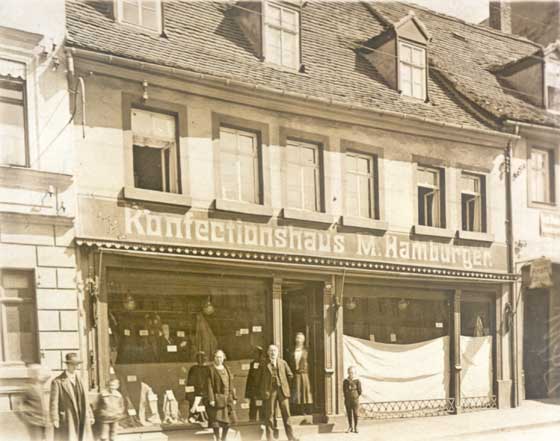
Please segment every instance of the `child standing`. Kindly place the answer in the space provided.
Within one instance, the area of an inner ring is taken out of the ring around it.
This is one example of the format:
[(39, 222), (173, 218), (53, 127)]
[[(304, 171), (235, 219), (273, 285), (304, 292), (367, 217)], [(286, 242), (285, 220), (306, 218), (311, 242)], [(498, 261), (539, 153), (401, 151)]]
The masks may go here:
[(356, 376), (356, 370), (352, 365), (348, 369), (348, 376), (343, 383), (343, 390), (345, 405), (348, 421), (348, 426), (347, 433), (351, 432), (358, 433), (358, 427), (357, 429), (358, 421), (359, 398), (362, 393), (362, 390), (360, 380)]
[(125, 410), (123, 397), (119, 391), (120, 381), (116, 378), (112, 378), (109, 383), (109, 388), (105, 390), (101, 393), (99, 404), (99, 419), (102, 425), (101, 432), (101, 441), (115, 441), (117, 429), (118, 421), (124, 417)]

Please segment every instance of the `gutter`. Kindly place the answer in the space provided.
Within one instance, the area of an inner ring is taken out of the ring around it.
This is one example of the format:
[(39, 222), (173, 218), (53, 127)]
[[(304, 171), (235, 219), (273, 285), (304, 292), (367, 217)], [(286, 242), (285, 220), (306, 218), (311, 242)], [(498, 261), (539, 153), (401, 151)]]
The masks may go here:
[(554, 127), (536, 124), (520, 122), (512, 120), (505, 120), (503, 123), (504, 126), (508, 126), (512, 127), (518, 139), (519, 129), (522, 128), (531, 129), (541, 131), (550, 132), (551, 134), (555, 134), (560, 136), (560, 127)]
[(448, 123), (395, 111), (377, 109), (359, 105), (293, 92), (283, 89), (277, 89), (222, 77), (215, 75), (195, 72), (126, 58), (73, 47), (69, 47), (65, 50), (69, 56), (75, 56), (107, 64), (149, 73), (165, 75), (197, 82), (203, 82), (229, 87), (237, 87), (247, 90), (252, 90), (309, 102), (321, 105), (330, 105), (345, 109), (362, 111), (388, 117), (415, 122), (426, 123), (443, 128), (460, 130), (506, 140), (517, 140), (519, 136), (507, 133), (457, 124)]

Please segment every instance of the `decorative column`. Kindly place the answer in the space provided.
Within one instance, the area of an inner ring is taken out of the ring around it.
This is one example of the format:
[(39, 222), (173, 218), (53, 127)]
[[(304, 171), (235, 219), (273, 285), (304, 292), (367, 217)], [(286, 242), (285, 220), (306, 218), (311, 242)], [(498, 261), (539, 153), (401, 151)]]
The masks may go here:
[(330, 416), (336, 412), (337, 386), (336, 375), (337, 344), (336, 339), (336, 325), (335, 306), (333, 305), (334, 281), (334, 277), (324, 283), (323, 290), (323, 313), (324, 335), (324, 358), (325, 380), (324, 386), (325, 388), (325, 413)]
[(272, 283), (272, 321), (273, 331), (272, 333), (273, 343), (277, 345), (281, 356), (282, 356), (283, 349), (282, 314), (282, 279), (278, 277), (274, 277)]
[(336, 364), (335, 369), (337, 398), (335, 402), (337, 407), (333, 411), (337, 414), (344, 414), (343, 381), (346, 375), (344, 368), (343, 350), (344, 352), (343, 339), (344, 331), (343, 324), (344, 326), (343, 316), (344, 310), (343, 306), (344, 300), (342, 296), (343, 290), (343, 276), (334, 276), (333, 278), (336, 283), (333, 284), (335, 291), (333, 294), (337, 299), (334, 313), (335, 325)]
[(451, 392), (453, 397), (455, 400), (455, 413), (458, 414), (462, 412), (461, 395), (461, 372), (462, 368), (461, 361), (461, 349), (460, 345), (461, 325), (461, 289), (456, 289), (453, 294), (452, 305), (452, 326), (451, 345), (452, 343), (451, 358), (452, 364), (451, 368), (452, 376), (451, 380), (452, 388)]
[(508, 301), (511, 287), (504, 283), (498, 291), (496, 302), (496, 357), (497, 399), (498, 408), (510, 408), (512, 395), (511, 364), (511, 347), (509, 343), (511, 323), (508, 324), (511, 307)]

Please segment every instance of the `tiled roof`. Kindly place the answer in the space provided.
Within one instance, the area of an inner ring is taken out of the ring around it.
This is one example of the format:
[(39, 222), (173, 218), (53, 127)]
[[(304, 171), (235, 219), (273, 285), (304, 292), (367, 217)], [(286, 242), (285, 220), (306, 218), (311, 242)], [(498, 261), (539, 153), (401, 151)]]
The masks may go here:
[[(273, 67), (259, 59), (232, 16), (232, 4), (204, 1), (165, 2), (164, 7), (164, 36), (155, 36), (116, 22), (105, 2), (77, 0), (67, 0), (68, 45), (133, 59), (237, 80), (268, 87), (370, 108), (400, 112), (443, 122), (479, 128), (494, 127), (492, 119), (504, 118), (560, 126), (560, 119), (524, 101), (505, 90), (488, 69), (535, 52), (539, 47), (529, 41), (501, 34), (482, 26), (473, 26), (418, 7), (397, 3), (377, 3), (308, 1), (302, 9), (302, 62), (305, 66), (305, 73), (290, 72)], [(360, 46), (405, 16), (412, 8), (433, 37), (429, 47), (430, 62), (433, 66), (429, 76), (430, 103), (424, 103), (402, 97), (398, 92), (389, 87), (377, 71), (360, 53)], [(478, 104), (489, 119), (469, 110), (463, 101), (465, 97)], [(466, 37), (460, 40), (454, 33)]]

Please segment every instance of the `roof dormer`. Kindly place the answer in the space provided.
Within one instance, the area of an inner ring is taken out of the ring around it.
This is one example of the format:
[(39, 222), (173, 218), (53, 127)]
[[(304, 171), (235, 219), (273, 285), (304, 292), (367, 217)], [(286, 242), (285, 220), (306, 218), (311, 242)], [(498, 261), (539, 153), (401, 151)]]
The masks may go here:
[(545, 103), (548, 110), (560, 112), (560, 41), (557, 42), (549, 46), (544, 52), (545, 67), (544, 86)]
[(431, 39), (430, 35), (423, 23), (415, 15), (411, 10), (407, 15), (397, 22), (388, 24), (388, 29), (383, 33), (367, 42), (366, 46), (372, 49), (364, 55), (375, 67), (389, 85), (403, 95), (426, 101), (428, 97), (427, 85), (428, 71), (428, 44)]

